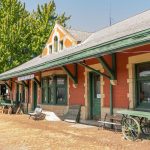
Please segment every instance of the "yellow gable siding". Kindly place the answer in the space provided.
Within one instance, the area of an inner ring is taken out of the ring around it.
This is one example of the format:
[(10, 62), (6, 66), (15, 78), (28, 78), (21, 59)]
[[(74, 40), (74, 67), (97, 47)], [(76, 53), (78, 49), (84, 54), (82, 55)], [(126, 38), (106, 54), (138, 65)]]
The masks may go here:
[(49, 44), (52, 43), (52, 39), (54, 32), (54, 30), (52, 31), (47, 43)]
[(42, 56), (46, 56), (48, 53), (48, 49), (46, 48), (44, 48), (42, 54)]
[(72, 42), (67, 38), (66, 40), (65, 38), (64, 44), (66, 48), (68, 48), (72, 46), (73, 42)]
[(60, 39), (60, 40), (64, 40), (63, 39), (65, 36), (66, 35), (62, 32), (61, 31), (58, 27), (56, 31), (59, 35)]
[[(68, 48), (72, 46), (76, 43), (74, 39), (74, 42), (72, 38), (71, 39), (69, 34), (65, 32), (65, 29), (64, 32), (58, 27), (56, 29), (55, 27), (53, 31), (52, 31), (50, 36), (46, 44), (47, 45), (53, 45), (53, 39), (52, 39), (54, 35), (58, 35), (59, 37), (59, 41), (62, 41), (63, 39), (64, 47), (64, 48)], [(42, 55), (43, 56), (48, 55), (49, 54), (48, 50), (49, 49), (45, 47), (43, 50)]]

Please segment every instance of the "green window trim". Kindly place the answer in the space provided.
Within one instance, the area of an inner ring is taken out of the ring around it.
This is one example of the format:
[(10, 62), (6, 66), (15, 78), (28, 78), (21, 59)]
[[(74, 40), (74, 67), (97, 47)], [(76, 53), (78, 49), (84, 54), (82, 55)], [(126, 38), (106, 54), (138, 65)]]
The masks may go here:
[(25, 87), (26, 86), (22, 85), (22, 96), (21, 96), (23, 104), (25, 101)]
[(42, 78), (42, 104), (53, 105), (66, 105), (67, 103), (67, 77), (63, 75), (56, 75), (58, 76), (54, 76), (52, 77), (50, 76)]
[[(150, 62), (146, 62), (144, 63), (136, 64), (135, 67), (135, 92), (136, 104), (136, 108), (137, 110), (141, 110), (150, 111), (150, 92), (149, 87), (150, 89)], [(147, 72), (148, 70), (149, 74), (146, 75), (146, 70)], [(143, 72), (143, 76), (142, 74)], [(144, 74), (145, 72), (145, 76)], [(149, 67), (146, 67), (147, 66)]]

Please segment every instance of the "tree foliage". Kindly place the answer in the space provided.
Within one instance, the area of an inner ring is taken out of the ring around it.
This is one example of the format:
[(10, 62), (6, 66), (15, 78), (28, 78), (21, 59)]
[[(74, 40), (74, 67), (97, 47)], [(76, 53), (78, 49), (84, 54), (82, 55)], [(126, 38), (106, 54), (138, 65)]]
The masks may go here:
[(66, 26), (66, 21), (71, 17), (66, 17), (65, 13), (58, 15), (56, 12), (56, 6), (54, 1), (51, 1), (47, 4), (42, 5), (38, 5), (37, 10), (32, 12), (31, 13), (26, 10), (25, 5), (26, 4), (22, 4), (19, 0), (0, 0), (0, 72), (2, 72), (21, 64), (36, 56), (40, 54), (57, 20), (58, 22), (64, 26)]

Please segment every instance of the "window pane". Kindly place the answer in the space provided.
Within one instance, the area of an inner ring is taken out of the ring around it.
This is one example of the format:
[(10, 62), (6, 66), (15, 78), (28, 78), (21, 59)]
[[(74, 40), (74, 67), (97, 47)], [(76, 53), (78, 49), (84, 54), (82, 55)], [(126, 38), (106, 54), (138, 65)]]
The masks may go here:
[(22, 102), (25, 102), (25, 88), (26, 87), (22, 86)]
[(140, 108), (141, 107), (145, 108), (150, 106), (150, 63), (141, 63), (143, 64), (138, 64), (137, 67), (137, 86), (138, 90), (137, 88), (138, 93), (137, 93), (138, 95), (138, 99), (137, 104)]
[(54, 80), (52, 79), (54, 78), (49, 78), (49, 86), (52, 85)]
[(150, 81), (142, 81), (140, 84), (140, 103), (150, 103)]
[(58, 102), (62, 103), (66, 101), (65, 100), (66, 91), (64, 87), (58, 87), (57, 90), (57, 102), (60, 103)]
[(44, 78), (43, 81), (43, 87), (46, 87), (47, 85), (47, 78)]
[(54, 51), (57, 52), (58, 50), (58, 37), (56, 35), (54, 38)]
[(100, 98), (100, 76), (99, 75), (95, 75), (94, 78), (94, 97), (96, 98)]
[(63, 41), (60, 41), (60, 50), (63, 50)]
[(48, 78), (43, 78), (42, 83), (42, 99), (43, 103), (47, 103), (48, 101)]
[(142, 64), (139, 64), (137, 68), (137, 73), (139, 77), (145, 77), (150, 76), (150, 63), (146, 63)]
[(65, 78), (57, 77), (57, 85), (64, 85), (65, 83)]
[(47, 103), (47, 89), (46, 88), (42, 88), (42, 99), (43, 103)]
[(54, 103), (54, 94), (53, 90), (54, 92), (53, 87), (49, 87), (48, 90), (48, 97), (49, 101), (47, 102), (52, 103)]
[(52, 45), (50, 45), (49, 48), (49, 54), (53, 53), (52, 52)]

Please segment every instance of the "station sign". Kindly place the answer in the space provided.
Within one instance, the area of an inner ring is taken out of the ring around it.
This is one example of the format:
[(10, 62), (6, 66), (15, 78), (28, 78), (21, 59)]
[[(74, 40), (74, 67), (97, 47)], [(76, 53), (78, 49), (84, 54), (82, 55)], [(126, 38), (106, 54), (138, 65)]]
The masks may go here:
[(34, 78), (34, 74), (29, 75), (20, 77), (18, 77), (18, 81), (23, 81), (27, 80), (32, 79)]

